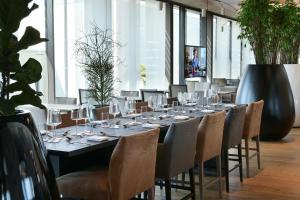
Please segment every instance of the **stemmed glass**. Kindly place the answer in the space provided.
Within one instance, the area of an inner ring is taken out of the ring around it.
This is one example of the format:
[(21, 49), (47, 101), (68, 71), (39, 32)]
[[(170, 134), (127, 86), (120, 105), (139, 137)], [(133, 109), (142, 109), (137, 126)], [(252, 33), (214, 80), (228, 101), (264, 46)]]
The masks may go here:
[(179, 104), (178, 101), (173, 101), (172, 104), (172, 108), (175, 114), (178, 112), (178, 108)]
[(84, 119), (85, 123), (85, 127), (86, 127), (88, 118), (89, 118), (89, 110), (88, 110), (89, 108), (87, 104), (82, 104), (79, 111), (79, 117), (80, 119)]
[(54, 130), (53, 133), (53, 137), (54, 135), (54, 134), (56, 127), (62, 123), (60, 112), (59, 110), (54, 109), (50, 109), (49, 111), (48, 109), (47, 116), (47, 125), (52, 127), (50, 128)]
[[(119, 104), (115, 102), (111, 102), (109, 108), (109, 113), (113, 115), (115, 120), (116, 117), (120, 112)], [(116, 124), (112, 127), (114, 128), (118, 128), (117, 124), (115, 123)]]
[(80, 109), (74, 109), (72, 110), (71, 111), (71, 119), (76, 121), (76, 128), (75, 126), (76, 130), (76, 136), (78, 132), (78, 120), (82, 119), (80, 117)]

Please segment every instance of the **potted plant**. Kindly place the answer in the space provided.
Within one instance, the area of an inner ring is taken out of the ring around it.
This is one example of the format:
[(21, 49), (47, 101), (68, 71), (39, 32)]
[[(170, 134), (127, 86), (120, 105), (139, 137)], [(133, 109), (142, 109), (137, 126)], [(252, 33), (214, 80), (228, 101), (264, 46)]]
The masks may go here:
[(260, 136), (262, 140), (279, 140), (288, 134), (294, 122), (295, 115), (294, 102), (291, 87), (285, 70), (280, 58), (283, 45), (284, 39), (288, 26), (289, 19), (283, 6), (276, 1), (264, 0), (244, 0), (241, 4), (237, 19), (241, 27), (241, 33), (239, 38), (248, 40), (254, 52), (256, 64), (248, 65), (246, 72), (245, 72), (238, 89), (236, 103), (250, 103), (262, 99), (265, 101), (261, 125), (261, 134)]
[(283, 37), (284, 40), (282, 42), (280, 55), (281, 57), (281, 63), (284, 63), (285, 68), (287, 73), (292, 90), (294, 99), (295, 107), (295, 118), (294, 127), (300, 127), (300, 94), (299, 90), (300, 86), (300, 78), (299, 80), (300, 72), (300, 66), (298, 63), (299, 50), (300, 42), (300, 8), (291, 0), (287, 0), (283, 6), (285, 12), (288, 19), (287, 24), (285, 31), (287, 33)]
[[(33, 11), (38, 8), (37, 4), (31, 2), (31, 0), (0, 0), (0, 71), (1, 75), (0, 102), (0, 190), (0, 196), (6, 199), (24, 199), (24, 194), (28, 195), (27, 198), (38, 199), (59, 199), (59, 193), (57, 189), (56, 182), (49, 164), (49, 157), (46, 155), (44, 145), (29, 113), (16, 111), (17, 106), (25, 104), (31, 104), (42, 108), (40, 97), (41, 93), (36, 91), (30, 87), (30, 84), (40, 81), (42, 69), (40, 64), (37, 60), (30, 58), (22, 65), (19, 59), (19, 52), (33, 45), (46, 41), (46, 38), (40, 38), (40, 34), (38, 30), (30, 26), (26, 28), (25, 32), (19, 40), (14, 34), (19, 28), (21, 21)], [(29, 183), (30, 191), (28, 194), (28, 188), (24, 188), (24, 182)]]
[(113, 49), (115, 48), (119, 48), (120, 44), (114, 41), (111, 34), (109, 30), (102, 30), (94, 24), (92, 24), (91, 32), (87, 34), (83, 37), (76, 41), (75, 45), (76, 49), (76, 55), (79, 57), (81, 66), (85, 75), (88, 85), (91, 90), (90, 96), (97, 101), (100, 106), (105, 106), (112, 99), (115, 80), (114, 73), (114, 65), (119, 63), (119, 59), (114, 56)]

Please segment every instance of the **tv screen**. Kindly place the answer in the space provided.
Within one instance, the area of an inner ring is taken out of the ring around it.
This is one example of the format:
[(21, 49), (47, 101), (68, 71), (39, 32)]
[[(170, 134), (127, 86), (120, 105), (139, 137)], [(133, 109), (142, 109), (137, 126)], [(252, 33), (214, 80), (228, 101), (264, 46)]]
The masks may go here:
[(197, 46), (186, 46), (185, 49), (185, 78), (202, 77), (206, 77), (207, 73), (206, 58), (206, 48)]

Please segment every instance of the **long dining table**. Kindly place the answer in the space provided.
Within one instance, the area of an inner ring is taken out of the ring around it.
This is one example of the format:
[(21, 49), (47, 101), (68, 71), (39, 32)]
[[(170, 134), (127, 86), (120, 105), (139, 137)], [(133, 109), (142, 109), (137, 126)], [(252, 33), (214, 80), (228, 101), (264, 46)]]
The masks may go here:
[(60, 176), (64, 174), (94, 165), (108, 163), (112, 152), (120, 137), (133, 134), (137, 134), (153, 128), (160, 128), (160, 141), (162, 141), (170, 125), (174, 123), (194, 118), (199, 118), (199, 121), (205, 114), (226, 110), (233, 106), (232, 104), (224, 104), (220, 105), (214, 105), (207, 108), (201, 109), (191, 106), (180, 107), (181, 111), (175, 111), (170, 108), (164, 108), (160, 110), (145, 113), (138, 115), (129, 115), (129, 116), (112, 119), (106, 122), (96, 123), (89, 123), (85, 125), (81, 125), (57, 129), (43, 134), (43, 140), (51, 160), (54, 171), (56, 176)]

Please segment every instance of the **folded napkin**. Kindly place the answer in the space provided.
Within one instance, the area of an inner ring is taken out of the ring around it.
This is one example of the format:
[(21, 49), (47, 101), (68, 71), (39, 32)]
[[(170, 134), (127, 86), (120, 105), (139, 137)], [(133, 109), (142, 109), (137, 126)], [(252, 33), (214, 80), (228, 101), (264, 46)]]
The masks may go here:
[(189, 116), (185, 116), (181, 115), (183, 116), (175, 116), (174, 119), (177, 120), (184, 120), (189, 119)]
[(134, 126), (141, 125), (142, 123), (143, 122), (138, 122), (132, 121), (134, 122), (129, 122), (129, 123), (122, 125), (126, 128), (128, 128)]
[(216, 112), (214, 110), (204, 109), (205, 110), (201, 110), (201, 112), (206, 113), (211, 113)]
[(196, 106), (198, 104), (196, 103), (188, 103), (184, 104), (184, 106)]
[(60, 137), (54, 137), (47, 140), (43, 140), (46, 142), (51, 143), (58, 143), (63, 139)]
[(170, 118), (172, 116), (168, 115), (160, 115), (159, 118), (159, 119), (163, 120), (162, 119)]
[(160, 127), (160, 124), (155, 124), (145, 123), (147, 124), (143, 124), (142, 127), (147, 128), (156, 128)]
[(88, 141), (99, 142), (106, 141), (110, 138), (106, 136), (95, 136), (97, 135), (89, 137), (87, 139)]

